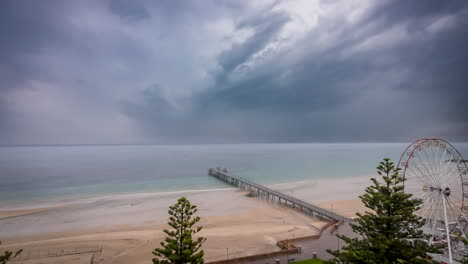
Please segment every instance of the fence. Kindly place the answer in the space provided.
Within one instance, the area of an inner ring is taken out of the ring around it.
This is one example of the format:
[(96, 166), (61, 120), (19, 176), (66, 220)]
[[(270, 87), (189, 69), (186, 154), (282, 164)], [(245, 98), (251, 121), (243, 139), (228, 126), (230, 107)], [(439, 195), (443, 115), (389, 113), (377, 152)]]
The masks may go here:
[(92, 261), (94, 258), (94, 254), (102, 254), (102, 246), (97, 247), (79, 247), (63, 249), (56, 248), (40, 249), (26, 249), (17, 256), (10, 261), (13, 262), (19, 262), (28, 260), (45, 258), (58, 257), (71, 255), (88, 254), (93, 254)]

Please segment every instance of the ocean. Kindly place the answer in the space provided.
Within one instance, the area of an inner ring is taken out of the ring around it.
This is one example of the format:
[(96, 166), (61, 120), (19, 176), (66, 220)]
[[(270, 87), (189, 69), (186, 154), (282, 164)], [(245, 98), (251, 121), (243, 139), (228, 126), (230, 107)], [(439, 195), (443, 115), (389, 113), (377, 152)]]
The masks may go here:
[[(227, 184), (207, 175), (207, 168), (214, 167), (227, 168), (231, 173), (263, 184), (286, 183), (296, 181), (369, 175), (376, 175), (375, 168), (384, 157), (390, 158), (396, 163), (408, 143), (352, 143), (344, 144), (250, 144), (216, 145), (91, 145), (56, 146), (0, 146), (0, 202), (5, 203), (24, 201), (45, 201), (122, 194), (227, 188)], [(455, 143), (454, 145), (461, 153), (464, 158), (468, 158), (468, 143)]]

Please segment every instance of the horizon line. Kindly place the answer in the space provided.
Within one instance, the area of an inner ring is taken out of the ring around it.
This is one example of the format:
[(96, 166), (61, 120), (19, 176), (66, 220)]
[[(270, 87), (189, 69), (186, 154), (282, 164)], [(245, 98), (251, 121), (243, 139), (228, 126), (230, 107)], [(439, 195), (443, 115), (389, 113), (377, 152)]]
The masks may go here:
[[(43, 143), (21, 144), (0, 144), (0, 147), (54, 147), (77, 146), (171, 146), (194, 145), (254, 145), (293, 144), (359, 144), (400, 144), (411, 143), (412, 141), (405, 142), (401, 141), (333, 141), (329, 142), (252, 142), (230, 143), (214, 143), (216, 142), (208, 143)], [(452, 141), (452, 143), (468, 143), (464, 141)]]

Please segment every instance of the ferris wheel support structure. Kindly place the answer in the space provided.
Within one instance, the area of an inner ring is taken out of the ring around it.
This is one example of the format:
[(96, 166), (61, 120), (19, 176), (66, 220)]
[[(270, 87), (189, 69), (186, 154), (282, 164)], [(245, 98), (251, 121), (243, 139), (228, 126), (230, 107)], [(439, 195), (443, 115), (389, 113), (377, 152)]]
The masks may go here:
[(405, 150), (401, 156), (398, 165), (401, 174), (405, 179), (405, 192), (410, 193), (416, 198), (422, 199), (423, 203), (420, 210), (417, 212), (422, 218), (424, 222), (423, 228), (424, 232), (430, 235), (429, 243), (441, 245), (445, 248), (445, 255), (448, 255), (449, 263), (453, 263), (454, 256), (460, 256), (465, 250), (465, 246), (460, 237), (467, 238), (465, 231), (468, 225), (468, 201), (464, 201), (468, 196), (468, 168), (464, 159), (456, 148), (448, 142), (438, 138), (424, 138), (411, 143)]

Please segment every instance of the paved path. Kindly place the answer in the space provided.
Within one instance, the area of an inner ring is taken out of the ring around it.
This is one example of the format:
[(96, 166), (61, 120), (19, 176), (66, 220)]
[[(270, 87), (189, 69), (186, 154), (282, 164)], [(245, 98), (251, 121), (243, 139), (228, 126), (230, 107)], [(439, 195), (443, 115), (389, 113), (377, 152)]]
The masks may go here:
[[(335, 250), (339, 247), (343, 246), (343, 241), (338, 239), (336, 236), (336, 232), (333, 226), (325, 230), (322, 234), (321, 238), (317, 240), (307, 240), (295, 242), (295, 245), (301, 247), (302, 249), (300, 254), (293, 254), (289, 255), (290, 262), (304, 260), (313, 258), (313, 253), (316, 252), (318, 257), (322, 259), (329, 259), (333, 257), (325, 250), (330, 249)], [(267, 258), (264, 259), (244, 263), (257, 264), (275, 264), (276, 259), (279, 259), (281, 264), (287, 263), (287, 256)], [(351, 228), (348, 223), (346, 223), (339, 226), (338, 231), (341, 234), (351, 237), (357, 236), (352, 232)]]

